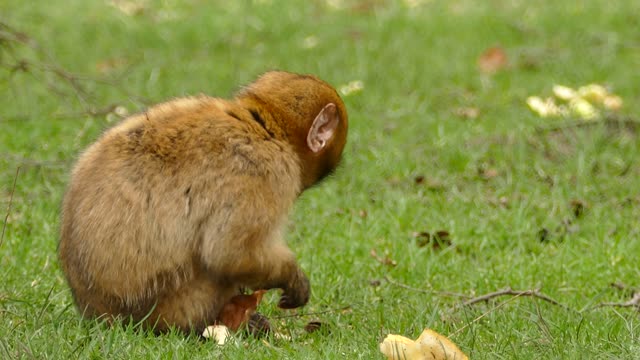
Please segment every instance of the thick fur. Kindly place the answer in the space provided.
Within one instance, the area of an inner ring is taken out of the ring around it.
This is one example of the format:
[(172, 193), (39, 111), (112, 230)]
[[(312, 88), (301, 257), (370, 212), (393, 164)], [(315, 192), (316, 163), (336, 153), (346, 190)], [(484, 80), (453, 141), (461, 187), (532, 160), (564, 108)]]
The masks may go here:
[[(178, 99), (152, 107), (145, 112), (126, 119), (108, 131), (82, 154), (73, 170), (63, 204), (59, 258), (78, 307), (85, 317), (129, 318), (161, 332), (172, 326), (187, 331), (200, 331), (215, 321), (222, 307), (243, 287), (258, 289), (283, 288), (280, 307), (291, 308), (304, 305), (309, 299), (309, 282), (281, 237), (289, 210), (299, 194), (334, 170), (338, 163), (346, 140), (347, 116), (344, 105), (333, 88), (315, 77), (281, 72), (269, 72), (242, 90), (231, 101), (203, 96)], [(340, 121), (338, 130), (329, 144), (319, 153), (310, 152), (304, 140), (317, 113), (328, 103), (336, 104)]]

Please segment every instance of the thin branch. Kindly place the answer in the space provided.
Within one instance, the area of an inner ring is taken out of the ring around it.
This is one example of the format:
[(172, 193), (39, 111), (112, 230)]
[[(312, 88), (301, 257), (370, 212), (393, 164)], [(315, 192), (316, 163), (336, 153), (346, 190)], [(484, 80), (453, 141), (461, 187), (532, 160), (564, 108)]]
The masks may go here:
[(610, 284), (610, 288), (611, 287), (618, 290), (628, 290), (628, 286), (623, 283), (619, 282), (614, 282)]
[(21, 167), (41, 167), (60, 168), (64, 168), (69, 166), (69, 162), (61, 160), (39, 160), (30, 158), (26, 158), (15, 154), (9, 153), (0, 153), (0, 160), (3, 160), (16, 163)]
[(11, 192), (7, 211), (4, 221), (2, 229), (2, 232), (0, 236), (0, 247), (2, 246), (4, 238), (6, 228), (10, 214), (12, 206), (14, 193), (15, 193), (15, 190), (20, 169), (20, 165), (16, 168), (16, 172)]
[(623, 126), (628, 129), (634, 131), (640, 129), (640, 121), (631, 117), (624, 117), (616, 115), (610, 115), (599, 121), (590, 121), (580, 120), (567, 122), (560, 125), (547, 127), (537, 127), (536, 132), (540, 134), (544, 133), (557, 132), (577, 128), (585, 128), (604, 124), (606, 126), (610, 128)]
[(629, 307), (636, 308), (636, 310), (640, 311), (640, 291), (634, 293), (633, 297), (629, 300), (625, 302), (603, 302), (594, 306), (589, 310), (593, 310), (604, 307), (612, 307), (625, 308)]
[[(0, 68), (7, 69), (9, 77), (7, 81), (16, 73), (25, 73), (41, 83), (52, 93), (66, 100), (74, 96), (83, 110), (81, 114), (94, 117), (110, 113), (109, 109), (114, 105), (99, 107), (95, 102), (96, 95), (92, 85), (104, 85), (112, 87), (127, 97), (136, 104), (146, 106), (150, 101), (134, 94), (121, 84), (121, 80), (127, 76), (126, 72), (116, 78), (109, 78), (80, 75), (69, 71), (55, 62), (50, 54), (37, 41), (25, 34), (20, 32), (0, 19)], [(18, 50), (28, 48), (30, 52), (26, 59)], [(29, 118), (27, 115), (13, 118)], [(128, 72), (133, 68), (129, 67)]]
[(460, 328), (455, 331), (448, 336), (449, 338), (453, 337), (461, 332), (473, 324), (479, 321), (491, 313), (499, 309), (507, 304), (516, 300), (519, 296), (520, 295), (517, 295), (499, 304), (493, 308), (490, 309), (485, 312)]
[(564, 305), (544, 294), (539, 291), (539, 289), (533, 289), (521, 291), (517, 290), (507, 287), (507, 288), (497, 291), (489, 293), (473, 298), (462, 303), (461, 306), (468, 306), (473, 305), (480, 302), (485, 302), (492, 299), (503, 296), (512, 296), (519, 297), (526, 296), (536, 298), (566, 309), (571, 309), (565, 305)]
[(486, 294), (466, 301), (457, 307), (462, 307), (471, 305), (503, 296), (513, 296), (513, 297), (488, 310), (448, 336), (452, 337), (458, 334), (473, 324), (479, 321), (486, 316), (520, 297), (527, 296), (537, 298), (568, 310), (574, 310), (558, 302), (543, 294), (537, 289), (521, 291), (514, 290), (509, 287), (502, 290)]
[[(62, 119), (67, 120), (88, 117), (94, 118), (106, 116), (110, 114), (115, 114), (117, 119), (121, 119), (126, 117), (126, 114), (119, 114), (117, 111), (120, 105), (112, 104), (98, 108), (89, 105), (80, 111), (51, 114), (50, 119)], [(0, 122), (19, 121), (26, 121), (31, 118), (27, 115), (19, 115), (5, 118), (0, 117)]]
[(113, 104), (100, 108), (95, 108), (91, 107), (79, 112), (65, 113), (56, 114), (52, 115), (52, 118), (59, 119), (73, 119), (82, 117), (86, 116), (93, 117), (102, 117), (115, 112), (119, 105), (115, 104)]
[(322, 311), (306, 313), (297, 313), (295, 314), (283, 315), (272, 317), (272, 319), (273, 319), (296, 318), (310, 316), (314, 316), (322, 314), (331, 313), (347, 310), (352, 308), (352, 306), (351, 305), (347, 305), (342, 307), (330, 309)]

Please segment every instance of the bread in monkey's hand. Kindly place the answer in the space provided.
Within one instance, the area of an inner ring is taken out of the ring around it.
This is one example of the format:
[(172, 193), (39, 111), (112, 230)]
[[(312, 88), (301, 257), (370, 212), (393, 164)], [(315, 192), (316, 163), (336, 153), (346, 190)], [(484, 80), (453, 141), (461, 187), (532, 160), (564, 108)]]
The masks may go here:
[(73, 170), (62, 207), (59, 253), (60, 263), (80, 313), (87, 318), (128, 319), (161, 333), (172, 327), (185, 331), (201, 333), (205, 326), (214, 324), (223, 309), (242, 289), (282, 289), (279, 306), (284, 309), (306, 305), (310, 295), (310, 283), (282, 238), (287, 215), (297, 197), (306, 189), (316, 184), (336, 169), (346, 142), (348, 123), (345, 106), (333, 87), (314, 76), (275, 71), (265, 74), (239, 91), (231, 100), (203, 96), (174, 99), (126, 119), (107, 131), (80, 156)]
[(430, 329), (425, 329), (416, 341), (399, 335), (389, 334), (380, 345), (380, 351), (390, 360), (468, 360), (468, 358), (452, 341), (445, 337)]

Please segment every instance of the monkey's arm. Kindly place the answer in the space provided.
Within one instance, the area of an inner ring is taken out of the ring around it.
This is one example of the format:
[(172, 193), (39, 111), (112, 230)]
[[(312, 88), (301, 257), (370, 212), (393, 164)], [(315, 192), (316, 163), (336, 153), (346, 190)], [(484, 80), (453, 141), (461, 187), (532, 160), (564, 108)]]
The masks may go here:
[(287, 309), (300, 307), (304, 305), (308, 302), (310, 295), (310, 284), (308, 278), (298, 264), (293, 254), (280, 239), (275, 239), (273, 243), (262, 250), (262, 254), (254, 257), (248, 256), (246, 261), (253, 261), (253, 265), (246, 266), (244, 270), (240, 268), (236, 275), (237, 281), (253, 289), (268, 289), (277, 288), (284, 290), (279, 302), (279, 307)]
[(233, 240), (235, 244), (220, 247), (210, 246), (202, 252), (203, 260), (213, 276), (224, 283), (241, 285), (254, 289), (271, 289), (275, 288), (284, 289), (279, 304), (280, 308), (294, 308), (302, 306), (308, 302), (310, 294), (310, 285), (308, 279), (298, 264), (292, 252), (284, 243), (279, 236), (279, 230), (271, 234), (265, 234), (257, 229), (251, 230), (252, 225), (245, 224), (242, 234)]
[[(278, 164), (272, 167), (272, 173), (281, 174), (277, 179), (266, 174), (257, 177), (255, 173), (247, 175), (239, 171), (228, 185), (212, 189), (209, 193), (219, 194), (207, 207), (207, 220), (203, 227), (200, 254), (211, 275), (226, 283), (256, 289), (266, 289), (279, 288), (284, 290), (280, 303), (281, 308), (293, 308), (305, 305), (309, 298), (310, 288), (308, 279), (298, 265), (293, 253), (283, 241), (282, 232), (290, 209), (298, 194), (297, 175), (274, 167), (287, 162), (274, 157)], [(262, 164), (269, 163), (266, 159)]]

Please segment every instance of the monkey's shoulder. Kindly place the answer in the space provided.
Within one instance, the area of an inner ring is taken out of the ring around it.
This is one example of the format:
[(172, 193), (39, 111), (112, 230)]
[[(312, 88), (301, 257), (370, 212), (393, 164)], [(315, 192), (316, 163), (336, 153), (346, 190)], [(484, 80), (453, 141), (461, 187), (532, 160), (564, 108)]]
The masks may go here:
[(99, 172), (112, 177), (118, 174), (130, 179), (134, 173), (136, 179), (194, 177), (204, 176), (213, 179), (239, 179), (251, 177), (268, 185), (283, 179), (295, 179), (294, 184), (299, 180), (301, 171), (298, 157), (290, 144), (270, 137), (252, 118), (248, 111), (230, 101), (203, 96), (192, 98), (177, 99), (151, 107), (145, 112), (129, 117), (110, 129), (95, 143), (89, 147), (81, 157), (77, 167), (95, 174)]
[(180, 159), (184, 160), (200, 156), (212, 157), (221, 156), (230, 147), (236, 147), (242, 143), (258, 143), (266, 137), (257, 134), (250, 124), (230, 115), (238, 111), (228, 110), (234, 107), (232, 103), (226, 100), (204, 96), (198, 97), (180, 98), (156, 105), (139, 114), (129, 117), (107, 131), (97, 142), (106, 151), (113, 150), (124, 157), (151, 156), (159, 160), (168, 161)]

